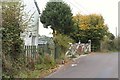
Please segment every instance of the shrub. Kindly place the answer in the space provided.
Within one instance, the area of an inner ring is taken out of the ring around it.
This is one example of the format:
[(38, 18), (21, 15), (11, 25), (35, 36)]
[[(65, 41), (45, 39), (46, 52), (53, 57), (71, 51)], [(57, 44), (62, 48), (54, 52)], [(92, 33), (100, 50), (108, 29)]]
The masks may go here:
[(39, 57), (40, 58), (38, 58), (36, 63), (39, 64), (45, 63), (44, 62), (44, 58), (41, 54)]
[(55, 63), (54, 58), (48, 54), (45, 54), (44, 59), (44, 64), (54, 65)]
[(72, 40), (69, 36), (61, 34), (57, 34), (55, 37), (56, 43), (56, 51), (57, 49), (56, 54), (58, 59), (59, 57), (60, 59), (61, 55), (65, 55), (65, 54), (69, 47), (69, 43), (73, 43), (74, 42), (73, 39)]

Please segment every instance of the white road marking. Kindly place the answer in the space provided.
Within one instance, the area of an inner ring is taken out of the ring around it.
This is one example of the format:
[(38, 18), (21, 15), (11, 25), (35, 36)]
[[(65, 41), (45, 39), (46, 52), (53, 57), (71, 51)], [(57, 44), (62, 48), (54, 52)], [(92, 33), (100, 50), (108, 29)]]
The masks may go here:
[(72, 67), (77, 66), (77, 64), (71, 64)]

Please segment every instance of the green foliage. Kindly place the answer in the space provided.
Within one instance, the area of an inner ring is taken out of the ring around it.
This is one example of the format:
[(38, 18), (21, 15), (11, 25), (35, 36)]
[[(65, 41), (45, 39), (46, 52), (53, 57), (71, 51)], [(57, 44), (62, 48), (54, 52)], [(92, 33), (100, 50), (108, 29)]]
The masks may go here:
[(64, 49), (68, 49), (69, 45), (69, 43), (73, 43), (74, 42), (73, 39), (72, 40), (69, 36), (61, 34), (57, 34), (55, 38), (56, 41), (57, 39), (57, 44), (60, 46)]
[(4, 54), (6, 55), (8, 54), (15, 58), (17, 58), (17, 57), (22, 51), (22, 46), (23, 48), (22, 43), (23, 42), (20, 37), (20, 34), (22, 31), (21, 27), (19, 23), (20, 23), (20, 18), (22, 18), (18, 16), (20, 16), (20, 7), (18, 5), (20, 4), (17, 2), (15, 3), (4, 3), (2, 6), (2, 19), (3, 19), (2, 23), (2, 27), (4, 28), (2, 32), (3, 37), (2, 38), (2, 45), (3, 45), (2, 49)]
[(115, 38), (113, 41), (112, 39), (113, 45), (111, 45), (112, 49), (116, 51), (120, 51), (120, 46), (119, 48), (120, 42), (120, 37)]
[(23, 55), (23, 41), (20, 37), (20, 35), (23, 31), (23, 30), (27, 24), (24, 22), (23, 17), (23, 5), (22, 7), (21, 2), (2, 2), (2, 29), (3, 27), (2, 34), (2, 53), (3, 51), (2, 58), (2, 63), (3, 73), (4, 75), (13, 77), (18, 74), (18, 70), (19, 72), (22, 68), (25, 69), (24, 66), (25, 68), (25, 62), (24, 58), (25, 59)]
[[(101, 42), (101, 51), (105, 52), (106, 51), (117, 51), (118, 49), (118, 39), (117, 38), (113, 39), (113, 38), (111, 40), (111, 36), (104, 36), (104, 38)], [(113, 33), (108, 33), (111, 34)], [(113, 36), (114, 38), (114, 35), (112, 35)]]
[(41, 54), (38, 59), (37, 64), (40, 64), (44, 63), (44, 58)]
[[(119, 35), (115, 42), (117, 50), (120, 51), (120, 46), (119, 48), (120, 42), (120, 35)], [(118, 44), (117, 45), (117, 43), (118, 43)]]
[(112, 33), (108, 32), (107, 35), (109, 39), (110, 40), (114, 40), (115, 38), (115, 37)]
[(39, 56), (40, 58), (36, 61), (38, 61), (40, 62), (36, 62), (34, 65), (34, 69), (33, 70), (31, 66), (33, 63), (30, 63), (28, 64), (29, 68), (31, 68), (31, 69), (26, 68), (28, 69), (27, 70), (23, 70), (23, 69), (20, 71), (19, 72), (17, 75), (14, 76), (17, 78), (39, 78), (47, 73), (47, 74), (51, 72), (47, 72), (51, 69), (54, 69), (56, 66), (56, 64), (53, 57), (51, 55), (47, 54), (43, 55), (45, 56)]
[(69, 34), (72, 30), (73, 32), (72, 25), (73, 27), (72, 15), (71, 10), (69, 6), (70, 5), (68, 5), (65, 3), (61, 1), (62, 2), (47, 2), (45, 10), (42, 12), (40, 19), (41, 21), (44, 25), (44, 27), (48, 28), (46, 27), (51, 26), (51, 30), (52, 29), (58, 32), (58, 33)]
[(46, 54), (43, 55), (45, 56), (40, 55), (38, 60), (36, 64), (48, 64), (53, 65), (55, 63), (54, 60), (53, 56), (46, 53)]
[[(55, 49), (53, 50), (55, 50), (54, 54), (55, 56), (53, 57), (58, 58), (56, 57), (61, 55), (59, 55), (61, 52), (60, 48), (61, 50), (61, 48), (65, 50), (62, 51), (64, 51), (64, 53), (67, 46), (68, 42), (65, 41), (69, 38), (65, 37), (67, 36), (60, 35), (58, 34), (63, 34), (68, 35), (72, 32), (74, 31), (74, 23), (72, 19), (72, 15), (71, 10), (68, 4), (64, 3), (63, 1), (59, 2), (54, 2), (48, 1), (50, 2), (47, 2), (45, 9), (42, 13), (40, 17), (40, 21), (43, 23), (45, 28), (48, 28), (49, 25), (50, 27), (53, 31), (53, 34), (54, 38), (53, 36), (54, 40), (53, 38)], [(63, 39), (65, 40), (63, 41), (62, 41)], [(66, 40), (65, 39), (66, 38)]]
[(55, 64), (54, 59), (53, 57), (47, 54), (44, 56), (44, 64), (54, 65)]
[(54, 40), (56, 43), (56, 52), (55, 57), (58, 58), (60, 58), (63, 54), (64, 56), (69, 47), (69, 43), (73, 43), (74, 42), (73, 39), (72, 40), (69, 36), (61, 34), (57, 34), (54, 38)]

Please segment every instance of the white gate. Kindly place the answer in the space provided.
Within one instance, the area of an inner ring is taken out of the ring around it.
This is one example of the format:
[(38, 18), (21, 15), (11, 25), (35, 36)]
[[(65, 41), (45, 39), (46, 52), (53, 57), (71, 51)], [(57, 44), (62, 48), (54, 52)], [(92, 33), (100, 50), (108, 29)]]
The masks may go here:
[(81, 43), (79, 40), (79, 42), (74, 44), (70, 43), (70, 46), (68, 50), (65, 55), (68, 57), (72, 56), (73, 55), (79, 54), (80, 55), (84, 53), (90, 53), (91, 51), (91, 40), (87, 41), (90, 43)]

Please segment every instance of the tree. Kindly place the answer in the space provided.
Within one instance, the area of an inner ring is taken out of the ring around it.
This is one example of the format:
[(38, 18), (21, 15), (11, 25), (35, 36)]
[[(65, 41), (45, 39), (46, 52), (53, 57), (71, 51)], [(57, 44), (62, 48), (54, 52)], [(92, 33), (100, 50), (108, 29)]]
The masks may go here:
[[(22, 13), (24, 13), (23, 9), (24, 9), (21, 3), (22, 2), (2, 2), (2, 29), (3, 27), (2, 34), (2, 53), (3, 51), (2, 58), (2, 63), (3, 73), (8, 76), (12, 76), (22, 68), (23, 64), (21, 60), (18, 59), (20, 59), (22, 54), (23, 54), (23, 41), (20, 37), (21, 34), (27, 25), (28, 22), (27, 22), (25, 18), (23, 18), (24, 14)], [(22, 57), (23, 59), (23, 56)]]
[(45, 10), (43, 11), (40, 17), (40, 21), (43, 23), (45, 28), (48, 28), (49, 25), (53, 31), (53, 35), (54, 39), (53, 38), (55, 45), (55, 59), (57, 58), (58, 50), (57, 52), (57, 47), (61, 45), (58, 44), (59, 40), (58, 42), (57, 37), (58, 39), (57, 34), (63, 34), (68, 35), (74, 30), (73, 23), (74, 23), (72, 19), (72, 15), (71, 10), (68, 4), (67, 4), (62, 1), (60, 2), (47, 2)]
[(77, 43), (80, 39), (81, 42), (85, 42), (85, 43), (89, 41), (87, 40), (91, 40), (94, 47), (96, 47), (96, 49), (97, 51), (100, 47), (100, 42), (107, 33), (108, 31), (107, 25), (104, 24), (104, 20), (102, 16), (100, 15), (95, 14), (85, 15), (77, 14), (76, 17), (75, 15), (73, 20), (76, 22), (76, 26), (78, 27), (78, 31), (71, 35), (76, 41)]
[(112, 33), (108, 32), (107, 35), (108, 36), (110, 40), (114, 40), (115, 38), (115, 37)]
[(56, 33), (54, 32), (65, 34), (69, 34), (73, 29), (72, 28), (73, 24), (72, 17), (71, 9), (70, 9), (69, 5), (61, 1), (62, 2), (47, 2), (45, 10), (43, 11), (41, 15), (40, 20), (44, 25), (45, 29), (46, 28), (49, 26), (51, 26), (51, 30), (52, 29), (54, 34)]

